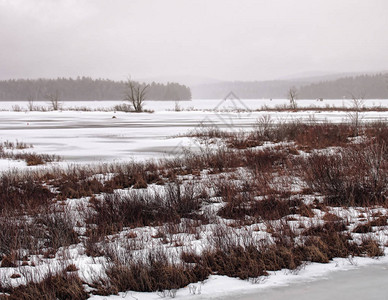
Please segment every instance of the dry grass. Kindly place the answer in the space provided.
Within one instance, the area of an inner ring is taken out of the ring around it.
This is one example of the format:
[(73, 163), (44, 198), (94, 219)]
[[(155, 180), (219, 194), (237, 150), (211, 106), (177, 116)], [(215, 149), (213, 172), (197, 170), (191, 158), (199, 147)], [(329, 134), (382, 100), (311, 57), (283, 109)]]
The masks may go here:
[(10, 294), (10, 296), (0, 296), (5, 300), (18, 300), (22, 299), (31, 300), (41, 299), (50, 300), (55, 300), (59, 299), (63, 300), (67, 299), (78, 300), (82, 300), (90, 298), (84, 290), (83, 283), (80, 279), (77, 274), (72, 273), (62, 272), (63, 273), (53, 274), (50, 273), (45, 276), (43, 280), (38, 283), (31, 282), (26, 285), (22, 285), (14, 288), (10, 287), (6, 288), (0, 286), (0, 291), (5, 292)]
[[(383, 122), (360, 127), (358, 139), (353, 139), (354, 131), (350, 125), (288, 123), (273, 125), (269, 119), (263, 119), (251, 133), (226, 133), (213, 128), (196, 133), (197, 138), (204, 141), (204, 147), (198, 152), (187, 151), (177, 158), (140, 163), (127, 163), (94, 167), (78, 166), (61, 169), (56, 168), (25, 173), (15, 172), (1, 173), (0, 178), (0, 252), (2, 267), (27, 266), (31, 255), (36, 253), (46, 259), (58, 256), (58, 250), (81, 243), (87, 255), (104, 257), (109, 262), (103, 267), (105, 273), (88, 284), (96, 288), (95, 292), (104, 295), (130, 290), (159, 292), (181, 288), (192, 282), (204, 280), (211, 274), (227, 275), (252, 280), (271, 271), (286, 268), (297, 271), (305, 261), (326, 263), (335, 257), (346, 257), (358, 255), (375, 256), (383, 255), (382, 246), (370, 233), (387, 226), (387, 216), (375, 213), (352, 231), (361, 239), (353, 242), (348, 220), (330, 213), (334, 207), (362, 207), (366, 209), (387, 207), (388, 161), (388, 127)], [(1, 291), (11, 293), (10, 299), (39, 299), (39, 295), (48, 294), (47, 299), (86, 299), (83, 283), (76, 274), (79, 266), (70, 264), (63, 272), (48, 275), (39, 282), (30, 282), (25, 286), (14, 288), (1, 285)], [(84, 197), (84, 205), (77, 207), (78, 220), (67, 210), (67, 199), (76, 199)], [(194, 239), (203, 241), (207, 245), (200, 255), (185, 246)], [(125, 247), (112, 247), (111, 243), (125, 230)], [(138, 256), (134, 255), (151, 241), (159, 245)], [(157, 231), (146, 235), (137, 230), (149, 226), (158, 226)], [(217, 138), (224, 144), (217, 148), (207, 147)], [(264, 240), (258, 240), (254, 230), (263, 230)], [(202, 232), (208, 223), (212, 231), (204, 237)], [(258, 147), (266, 142), (279, 143), (270, 147)], [(166, 249), (176, 249), (176, 257), (170, 255)], [(320, 226), (314, 221), (322, 214)], [(77, 234), (77, 226), (86, 230)]]

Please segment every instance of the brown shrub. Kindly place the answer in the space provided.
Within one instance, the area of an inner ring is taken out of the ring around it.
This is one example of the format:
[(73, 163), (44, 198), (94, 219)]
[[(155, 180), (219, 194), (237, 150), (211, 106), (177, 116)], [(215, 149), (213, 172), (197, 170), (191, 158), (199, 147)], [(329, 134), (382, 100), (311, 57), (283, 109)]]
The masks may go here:
[(117, 261), (105, 267), (106, 279), (102, 279), (95, 284), (105, 291), (108, 285), (110, 292), (117, 293), (121, 291), (126, 291), (130, 290), (144, 292), (148, 292), (168, 290), (182, 288), (190, 283), (205, 280), (209, 274), (206, 270), (197, 265), (193, 267), (185, 264), (173, 264), (168, 262), (169, 260), (165, 253), (156, 252), (148, 255), (147, 260), (133, 261), (129, 263), (124, 263)]
[(327, 205), (350, 206), (367, 206), (379, 204), (385, 205), (387, 200), (386, 193), (387, 192), (386, 183), (388, 180), (387, 174), (388, 162), (384, 157), (383, 150), (380, 146), (374, 144), (364, 148), (356, 147), (340, 150), (336, 155), (313, 154), (302, 163), (302, 175), (312, 191), (317, 192), (325, 196), (325, 200)]
[(245, 165), (256, 173), (267, 172), (271, 172), (271, 173), (275, 171), (277, 167), (284, 165), (287, 157), (287, 153), (273, 149), (266, 149), (264, 150), (247, 150), (243, 151), (244, 166)]
[(377, 218), (366, 223), (357, 225), (354, 229), (353, 232), (358, 233), (366, 233), (371, 232), (373, 231), (372, 227), (375, 226), (386, 226), (387, 224), (387, 220), (388, 218), (385, 216), (381, 216)]
[(47, 187), (36, 181), (31, 177), (26, 175), (22, 176), (18, 176), (13, 174), (3, 173), (0, 176), (0, 211), (12, 211), (12, 212), (24, 210), (24, 211), (33, 210), (40, 207), (44, 207), (48, 205), (50, 201), (54, 196)]
[(18, 258), (15, 254), (20, 248), (24, 249), (32, 253), (36, 253), (39, 249), (38, 244), (39, 246), (38, 238), (43, 236), (41, 229), (35, 224), (34, 220), (26, 218), (13, 217), (8, 215), (0, 216), (0, 256), (5, 255), (8, 257), (12, 257), (14, 260)]
[(325, 214), (322, 219), (324, 220), (322, 221), (331, 222), (343, 222), (343, 219), (340, 217), (334, 214), (330, 213), (326, 212), (328, 213), (325, 213)]
[(78, 243), (79, 242), (78, 235), (74, 230), (74, 226), (73, 222), (71, 218), (68, 214), (64, 213), (54, 212), (54, 213), (43, 215), (35, 221), (43, 227), (42, 230), (43, 234), (42, 239), (44, 242), (45, 247), (56, 249)]
[(381, 121), (376, 121), (378, 122), (373, 122), (366, 125), (365, 131), (365, 135), (371, 139), (373, 139), (377, 144), (382, 145), (388, 145), (388, 126), (387, 122)]
[(355, 233), (365, 233), (372, 232), (372, 227), (369, 221), (368, 223), (364, 224), (360, 224), (355, 227), (353, 231)]
[(205, 268), (210, 269), (214, 274), (225, 275), (232, 277), (238, 277), (242, 279), (247, 279), (251, 277), (256, 277), (264, 275), (267, 275), (265, 263), (261, 259), (261, 254), (256, 247), (249, 247), (247, 250), (240, 246), (234, 246), (225, 251), (218, 250), (212, 251), (205, 251), (202, 255), (202, 260)]
[(90, 297), (88, 295), (84, 290), (83, 283), (77, 274), (64, 272), (54, 275), (50, 273), (39, 283), (35, 283), (33, 282), (13, 288), (3, 290), (11, 295), (6, 298), (9, 300), (17, 300), (24, 299), (29, 300), (42, 299), (42, 295), (46, 300), (58, 300), (56, 299), (64, 300), (68, 299), (77, 300), (84, 300)]
[(294, 208), (301, 205), (301, 200), (281, 200), (277, 199), (273, 196), (269, 196), (261, 200), (255, 201), (252, 205), (249, 210), (248, 215), (257, 217), (261, 217), (264, 220), (276, 220), (295, 212)]
[(95, 199), (91, 202), (94, 212), (91, 212), (87, 217), (87, 222), (90, 224), (96, 224), (99, 234), (104, 235), (115, 233), (122, 230), (125, 227), (136, 227), (152, 225), (159, 225), (164, 222), (171, 221), (177, 221), (177, 215), (172, 213), (163, 203), (163, 200), (157, 195), (151, 196), (153, 195), (147, 193), (141, 194), (137, 193), (125, 194), (127, 195), (117, 194), (108, 194), (104, 196), (102, 200)]
[(327, 254), (328, 248), (323, 242), (320, 238), (317, 238), (311, 237), (304, 246), (300, 248), (302, 253), (301, 256), (305, 258), (305, 260), (313, 262), (323, 263), (327, 263), (329, 262), (329, 258)]
[(16, 256), (13, 252), (12, 254), (6, 255), (3, 256), (1, 262), (0, 266), (1, 268), (16, 267)]
[(304, 249), (302, 245), (302, 252), (306, 251), (311, 252), (311, 246), (315, 246), (324, 256), (320, 255), (317, 257), (327, 257), (329, 260), (335, 257), (346, 257), (350, 255), (359, 255), (360, 251), (357, 245), (353, 243), (350, 243), (351, 238), (348, 233), (342, 233), (346, 228), (345, 224), (334, 222), (335, 223), (330, 222), (323, 225), (312, 227), (304, 231), (303, 235), (306, 235), (307, 237), (304, 243)]
[(104, 192), (112, 192), (112, 190), (108, 188), (105, 188), (103, 184), (99, 180), (95, 179), (87, 179), (78, 181), (71, 178), (62, 178), (57, 184), (59, 192), (57, 196), (57, 200), (65, 200), (68, 198), (72, 199), (90, 196)]
[(372, 257), (380, 256), (384, 256), (384, 251), (377, 241), (369, 237), (364, 237), (360, 246), (360, 248), (361, 252), (366, 254), (367, 256)]
[(203, 268), (209, 269), (213, 274), (225, 275), (233, 277), (238, 277), (242, 279), (254, 278), (268, 274), (267, 271), (279, 270), (284, 268), (293, 269), (297, 268), (301, 263), (300, 257), (293, 246), (286, 246), (282, 243), (277, 242), (274, 244), (262, 244), (256, 245), (252, 244), (248, 244), (244, 246), (234, 245), (223, 250), (218, 249), (210, 250), (206, 250), (202, 255), (202, 260)]
[(370, 220), (370, 225), (373, 226), (386, 226), (387, 224), (388, 217), (386, 216), (381, 216), (377, 218), (371, 221)]
[(307, 149), (318, 149), (336, 146), (344, 146), (348, 142), (348, 138), (352, 135), (352, 130), (349, 125), (324, 123), (325, 124), (321, 124), (305, 125), (307, 124), (300, 125), (302, 128), (295, 137), (295, 143), (301, 147)]
[(65, 272), (73, 272), (78, 271), (78, 269), (75, 264), (70, 264), (65, 268)]

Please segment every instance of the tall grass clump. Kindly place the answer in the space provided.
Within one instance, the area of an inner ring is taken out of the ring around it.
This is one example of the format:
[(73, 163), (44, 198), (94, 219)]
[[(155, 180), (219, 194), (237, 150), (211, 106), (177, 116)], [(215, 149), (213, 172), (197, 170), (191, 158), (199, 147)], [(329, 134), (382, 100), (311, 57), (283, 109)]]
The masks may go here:
[(387, 200), (388, 166), (388, 154), (387, 147), (383, 144), (372, 143), (372, 144), (342, 149), (333, 154), (313, 154), (303, 162), (303, 175), (306, 182), (313, 192), (317, 192), (325, 196), (326, 201), (329, 205), (352, 206), (366, 206), (380, 204), (385, 205)]

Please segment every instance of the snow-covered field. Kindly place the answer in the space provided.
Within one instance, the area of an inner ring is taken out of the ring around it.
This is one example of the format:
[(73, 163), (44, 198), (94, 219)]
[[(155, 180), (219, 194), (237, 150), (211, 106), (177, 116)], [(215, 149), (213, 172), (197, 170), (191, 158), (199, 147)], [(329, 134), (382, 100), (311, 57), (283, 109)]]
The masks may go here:
[[(225, 102), (224, 99), (194, 99), (190, 101), (145, 101), (145, 109), (157, 111), (174, 111), (177, 106), (183, 110), (211, 110), (219, 108), (236, 108), (256, 110), (265, 107), (274, 108), (289, 105), (289, 99), (232, 99), (228, 98)], [(111, 110), (114, 106), (119, 104), (128, 103), (120, 100), (112, 101), (62, 101), (61, 106), (63, 110), (72, 109), (80, 109), (85, 108), (90, 109)], [(352, 107), (354, 102), (350, 99), (328, 99), (321, 101), (314, 99), (311, 100), (297, 100), (297, 106), (302, 107)], [(13, 110), (16, 106), (23, 110), (28, 110), (28, 101), (0, 101), (0, 110)], [(388, 107), (388, 99), (365, 99), (362, 106), (369, 107)], [(49, 108), (50, 104), (46, 101), (35, 101), (32, 105), (39, 107), (44, 107)]]
[[(199, 147), (199, 143), (185, 135), (204, 126), (210, 126), (230, 131), (251, 130), (261, 118), (268, 116), (275, 123), (299, 120), (306, 121), (344, 123), (349, 122), (349, 112), (333, 110), (324, 111), (312, 110), (295, 112), (291, 111), (253, 111), (264, 106), (274, 107), (288, 104), (288, 100), (270, 100), (245, 100), (241, 101), (199, 100), (177, 102), (171, 101), (147, 101), (145, 108), (155, 111), (151, 113), (134, 113), (116, 112), (110, 108), (123, 101), (104, 101), (64, 102), (62, 111), (27, 111), (27, 102), (0, 102), (0, 143), (20, 141), (33, 145), (33, 148), (20, 151), (60, 155), (64, 161), (52, 163), (63, 167), (73, 163), (88, 164), (152, 159), (177, 155), (183, 147), (194, 148)], [(256, 283), (223, 276), (212, 276), (203, 283), (194, 283), (177, 291), (175, 299), (237, 299), (250, 300), (259, 297), (263, 299), (284, 299), (285, 293), (289, 299), (313, 299), (326, 286), (318, 284), (309, 289), (306, 287), (314, 280), (329, 279), (331, 290), (336, 291), (336, 284), (343, 286), (341, 279), (349, 276), (355, 286), (361, 277), (359, 270), (363, 271), (371, 282), (376, 282), (372, 276), (382, 277), (388, 264), (388, 257), (376, 258), (336, 259), (328, 264), (308, 264), (296, 271), (283, 270), (274, 272)], [(313, 101), (305, 100), (298, 101), (298, 107), (352, 107), (350, 100), (340, 100)], [(90, 299), (159, 299), (164, 294), (129, 292), (118, 296), (94, 296)], [(388, 121), (388, 111), (369, 111), (360, 113), (360, 122)], [(93, 268), (97, 265), (78, 248), (73, 248), (72, 260), (80, 267)], [(22, 161), (0, 159), (0, 170), (31, 168)], [(367, 107), (381, 107), (388, 108), (388, 100), (366, 100), (363, 104)], [(68, 200), (69, 205), (75, 204), (86, 199)], [(92, 111), (73, 110), (77, 107), (87, 107)], [(381, 233), (381, 240), (388, 238), (385, 231)], [(38, 106), (48, 106), (48, 103), (33, 103)], [(376, 271), (375, 264), (385, 267)], [(339, 290), (338, 298), (345, 299)], [(22, 111), (14, 111), (17, 104)], [(9, 278), (8, 274), (4, 275), (4, 270), (1, 278)], [(359, 295), (350, 293), (355, 300)], [(344, 272), (333, 272), (340, 270)]]

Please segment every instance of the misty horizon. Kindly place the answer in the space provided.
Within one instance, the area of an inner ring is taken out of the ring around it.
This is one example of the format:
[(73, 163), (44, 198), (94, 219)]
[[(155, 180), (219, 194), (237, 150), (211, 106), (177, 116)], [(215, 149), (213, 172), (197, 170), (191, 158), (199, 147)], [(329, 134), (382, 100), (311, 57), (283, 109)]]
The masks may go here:
[(108, 78), (114, 80), (124, 80), (130, 75), (136, 80), (163, 77), (201, 77), (223, 81), (253, 81), (274, 80), (305, 73), (348, 73), (379, 72), (388, 69), (388, 38), (386, 34), (388, 2), (382, 0), (364, 1), (297, 1), (226, 1), (154, 0), (109, 2), (104, 0), (79, 2), (71, 0), (50, 1), (46, 0), (0, 0), (0, 35), (3, 46), (0, 55), (0, 80), (19, 78), (47, 78), (89, 76), (93, 78)]
[(205, 76), (197, 76), (185, 74), (164, 75), (139, 78), (129, 75), (125, 77), (116, 79), (103, 76), (97, 77), (86, 74), (81, 74), (73, 76), (62, 76), (60, 75), (49, 77), (38, 76), (34, 77), (22, 77), (2, 78), (0, 81), (19, 80), (45, 80), (68, 79), (76, 80), (84, 78), (89, 78), (93, 80), (105, 80), (119, 82), (124, 82), (131, 80), (141, 83), (159, 83), (163, 84), (168, 83), (177, 83), (192, 86), (215, 83), (228, 82), (259, 82), (304, 80), (316, 82), (329, 80), (334, 80), (338, 78), (354, 77), (366, 75), (388, 74), (388, 70), (365, 70), (363, 71), (356, 71), (352, 72), (348, 71), (336, 72), (313, 71), (290, 74), (285, 74), (275, 78), (270, 78), (247, 80), (240, 79), (238, 78), (229, 80), (225, 80), (218, 78), (212, 78)]

